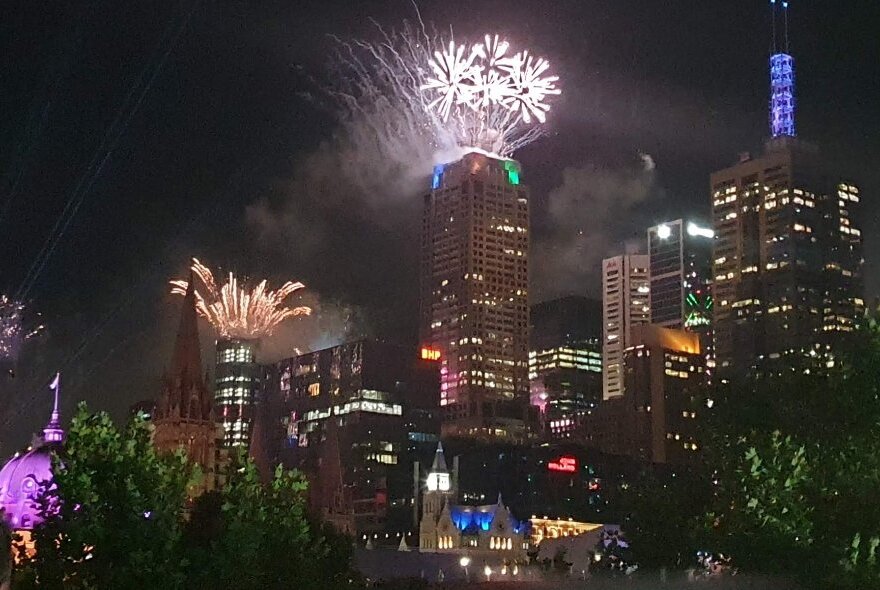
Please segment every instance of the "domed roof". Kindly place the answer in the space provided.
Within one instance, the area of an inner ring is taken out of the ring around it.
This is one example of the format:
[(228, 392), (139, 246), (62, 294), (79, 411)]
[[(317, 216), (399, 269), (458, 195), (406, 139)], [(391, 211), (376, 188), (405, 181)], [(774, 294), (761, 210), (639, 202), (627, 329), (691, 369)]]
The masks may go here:
[(39, 439), (23, 453), (16, 453), (0, 470), (0, 507), (3, 511), (3, 517), (9, 527), (13, 530), (30, 529), (41, 522), (39, 498), (42, 492), (52, 486), (53, 479), (51, 454), (63, 441), (64, 434), (60, 424), (58, 408), (58, 396), (60, 388), (60, 373), (51, 386), (55, 393), (55, 401), (50, 420)]
[(0, 507), (4, 512), (4, 518), (12, 530), (29, 529), (41, 522), (39, 500), (41, 491), (52, 484), (51, 455), (52, 445), (41, 444), (24, 453), (15, 455), (0, 471)]

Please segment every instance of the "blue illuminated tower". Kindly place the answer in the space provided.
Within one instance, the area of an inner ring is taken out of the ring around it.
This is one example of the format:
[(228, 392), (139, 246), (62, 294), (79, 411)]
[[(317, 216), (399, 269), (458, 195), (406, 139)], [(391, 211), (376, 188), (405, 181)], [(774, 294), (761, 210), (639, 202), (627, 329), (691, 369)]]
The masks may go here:
[(861, 195), (858, 187), (837, 173), (815, 145), (796, 136), (795, 115), (794, 64), (788, 41), (788, 1), (771, 0), (772, 44), (770, 62), (770, 136), (761, 155), (742, 154), (738, 163), (713, 173), (710, 178), (713, 213), (713, 325), (717, 375), (723, 380), (755, 371), (763, 373), (788, 370), (793, 362), (814, 374), (834, 366), (836, 351), (855, 329), (864, 310)]
[[(788, 2), (784, 0), (778, 4), (777, 0), (770, 0), (772, 23), (772, 54), (770, 58), (770, 103), (769, 107), (771, 136), (775, 138), (783, 136), (796, 137), (795, 112), (796, 111), (794, 59), (789, 53), (788, 32)], [(777, 23), (781, 19), (782, 37), (781, 43), (777, 41)]]

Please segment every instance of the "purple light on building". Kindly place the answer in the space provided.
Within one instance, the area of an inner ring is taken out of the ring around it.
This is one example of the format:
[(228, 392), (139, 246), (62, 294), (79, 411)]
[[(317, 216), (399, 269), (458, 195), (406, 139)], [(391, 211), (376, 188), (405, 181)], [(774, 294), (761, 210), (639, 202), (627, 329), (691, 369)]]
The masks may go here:
[(793, 138), (796, 134), (795, 119), (795, 85), (794, 60), (792, 56), (786, 53), (778, 53), (770, 56), (770, 83), (771, 87), (770, 108), (770, 128), (772, 137), (788, 136)]
[(55, 377), (51, 386), (55, 395), (53, 410), (49, 422), (43, 431), (42, 436), (36, 444), (23, 453), (17, 453), (0, 470), (0, 507), (7, 525), (13, 530), (29, 530), (42, 522), (41, 509), (41, 495), (53, 487), (52, 458), (52, 451), (63, 442), (64, 432), (61, 427), (58, 406), (58, 397), (60, 389), (60, 374)]

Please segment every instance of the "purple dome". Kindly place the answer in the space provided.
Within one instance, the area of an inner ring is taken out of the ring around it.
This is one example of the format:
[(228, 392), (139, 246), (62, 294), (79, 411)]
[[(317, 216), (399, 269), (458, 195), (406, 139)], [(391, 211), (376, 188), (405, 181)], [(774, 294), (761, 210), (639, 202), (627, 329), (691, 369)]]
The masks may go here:
[(0, 507), (4, 512), (4, 519), (11, 530), (31, 529), (41, 522), (39, 497), (43, 489), (51, 485), (53, 478), (51, 467), (52, 446), (42, 444), (22, 454), (16, 454), (0, 471)]
[(58, 406), (60, 386), (60, 373), (58, 373), (50, 387), (54, 392), (54, 405), (49, 422), (43, 430), (41, 437), (24, 453), (18, 453), (8, 461), (0, 471), (0, 508), (3, 512), (2, 517), (11, 530), (32, 529), (43, 521), (40, 512), (40, 495), (53, 486), (52, 459), (50, 454), (64, 442), (64, 432), (61, 427)]

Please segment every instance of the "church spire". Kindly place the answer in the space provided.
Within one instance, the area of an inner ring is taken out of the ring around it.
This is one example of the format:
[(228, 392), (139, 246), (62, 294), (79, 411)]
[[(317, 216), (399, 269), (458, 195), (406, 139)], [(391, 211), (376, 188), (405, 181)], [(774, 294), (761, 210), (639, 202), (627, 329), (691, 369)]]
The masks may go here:
[(202, 371), (200, 342), (198, 328), (198, 320), (193, 272), (191, 270), (184, 299), (172, 363), (172, 377), (177, 377), (185, 374), (190, 380), (195, 381), (200, 380)]
[(196, 295), (193, 275), (191, 271), (183, 304), (171, 365), (171, 370), (165, 379), (165, 386), (158, 407), (157, 418), (180, 418), (192, 420), (211, 420), (213, 401), (202, 372), (201, 356)]
[(438, 444), (431, 469), (431, 472), (438, 473), (448, 473), (448, 469), (441, 441)]

